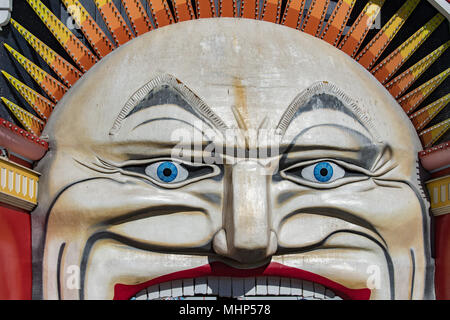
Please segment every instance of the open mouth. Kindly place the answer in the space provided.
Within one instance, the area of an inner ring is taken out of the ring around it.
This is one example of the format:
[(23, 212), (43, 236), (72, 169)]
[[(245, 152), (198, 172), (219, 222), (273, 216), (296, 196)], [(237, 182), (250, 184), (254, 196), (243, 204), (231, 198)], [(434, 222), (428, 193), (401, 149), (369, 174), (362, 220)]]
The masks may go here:
[(266, 299), (275, 300), (369, 300), (371, 292), (369, 288), (351, 289), (329, 279), (310, 272), (273, 262), (265, 266), (253, 269), (241, 269), (233, 268), (221, 262), (213, 262), (196, 268), (172, 273), (135, 285), (116, 284), (114, 288), (114, 300), (215, 300), (219, 299), (258, 300)]

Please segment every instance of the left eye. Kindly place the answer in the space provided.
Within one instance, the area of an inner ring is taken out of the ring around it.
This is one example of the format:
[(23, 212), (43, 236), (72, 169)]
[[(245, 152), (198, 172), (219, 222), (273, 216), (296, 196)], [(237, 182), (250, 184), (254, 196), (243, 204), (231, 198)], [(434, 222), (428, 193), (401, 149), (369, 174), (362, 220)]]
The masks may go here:
[(145, 168), (145, 173), (152, 178), (158, 181), (165, 183), (171, 183), (182, 182), (188, 178), (189, 172), (181, 165), (175, 162), (169, 161), (164, 161), (162, 162), (152, 163)]
[(301, 176), (305, 179), (309, 181), (321, 183), (328, 183), (344, 177), (345, 171), (343, 168), (332, 162), (320, 162), (303, 168), (301, 171)]

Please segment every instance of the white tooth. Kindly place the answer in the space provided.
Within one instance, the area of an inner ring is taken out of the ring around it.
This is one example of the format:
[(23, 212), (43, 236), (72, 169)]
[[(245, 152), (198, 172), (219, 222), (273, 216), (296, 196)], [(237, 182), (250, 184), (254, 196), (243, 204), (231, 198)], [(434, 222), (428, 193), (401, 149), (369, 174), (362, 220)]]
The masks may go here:
[(172, 286), (172, 290), (171, 295), (172, 297), (176, 297), (183, 296), (183, 289), (182, 280), (173, 280), (171, 286)]
[(303, 296), (306, 297), (313, 297), (314, 295), (314, 290), (313, 283), (308, 281), (302, 281), (303, 287)]
[(203, 278), (196, 278), (195, 281), (195, 294), (206, 294), (207, 292), (207, 281), (206, 277), (201, 277)]
[(206, 296), (202, 297), (198, 296), (193, 296), (191, 297), (185, 297), (184, 300), (217, 300), (217, 297), (211, 296)]
[(291, 279), (291, 295), (296, 296), (301, 296), (303, 295), (302, 288), (302, 280), (296, 279)]
[(207, 277), (207, 293), (213, 295), (218, 295), (219, 291), (219, 282), (218, 277), (209, 276), (211, 277)]
[(281, 278), (280, 281), (280, 295), (289, 295), (291, 294), (291, 290), (290, 279), (288, 278)]
[(322, 285), (315, 283), (314, 284), (314, 296), (315, 298), (324, 299), (325, 297), (325, 287)]
[(148, 288), (147, 287), (148, 299), (151, 300), (158, 299), (160, 297), (159, 294), (159, 285), (154, 285)]
[(170, 297), (171, 295), (171, 282), (163, 282), (165, 283), (160, 283), (160, 297)]
[(335, 293), (333, 291), (326, 289), (325, 294), (325, 298), (327, 299), (331, 299), (335, 297)]
[(267, 295), (267, 278), (265, 277), (257, 277), (256, 280), (256, 294), (259, 295)]
[(245, 292), (244, 287), (244, 279), (242, 278), (232, 278), (232, 291), (233, 297), (237, 297), (244, 296)]
[(147, 294), (146, 290), (143, 290), (139, 292), (136, 296), (136, 300), (147, 300)]
[(256, 295), (255, 280), (255, 278), (251, 277), (253, 278), (245, 278), (244, 281), (244, 285), (245, 295), (248, 296)]
[(219, 277), (219, 296), (224, 297), (231, 297), (232, 290), (231, 285), (231, 277)]
[(268, 294), (271, 295), (279, 295), (280, 291), (280, 277), (268, 277), (267, 282), (268, 280)]
[(194, 294), (194, 288), (193, 279), (184, 279), (183, 282), (183, 295), (186, 296), (193, 296)]

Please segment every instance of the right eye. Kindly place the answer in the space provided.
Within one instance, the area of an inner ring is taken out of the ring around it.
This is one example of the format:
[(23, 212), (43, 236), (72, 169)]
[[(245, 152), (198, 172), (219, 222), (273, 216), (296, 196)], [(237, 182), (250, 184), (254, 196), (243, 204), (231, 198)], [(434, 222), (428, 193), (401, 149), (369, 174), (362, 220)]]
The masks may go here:
[(189, 177), (189, 173), (182, 165), (175, 162), (169, 161), (162, 161), (160, 162), (152, 163), (145, 168), (145, 173), (150, 177), (160, 182), (165, 183), (175, 183), (184, 181)]

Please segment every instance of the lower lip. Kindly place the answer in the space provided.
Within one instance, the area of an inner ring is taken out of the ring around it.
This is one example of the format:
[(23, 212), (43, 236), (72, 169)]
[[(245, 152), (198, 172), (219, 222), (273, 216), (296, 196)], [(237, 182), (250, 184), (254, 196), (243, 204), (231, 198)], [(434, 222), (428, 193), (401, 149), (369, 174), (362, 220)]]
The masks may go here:
[(296, 268), (287, 266), (274, 262), (262, 267), (251, 269), (238, 269), (230, 267), (221, 262), (212, 262), (212, 263), (191, 269), (185, 270), (164, 275), (145, 282), (140, 284), (133, 285), (117, 284), (114, 287), (114, 300), (128, 300), (140, 291), (153, 285), (174, 280), (186, 279), (209, 276), (226, 277), (247, 277), (270, 276), (293, 278), (301, 280), (309, 281), (320, 284), (329, 289), (345, 300), (369, 300), (371, 293), (370, 289), (366, 288), (358, 289), (351, 289), (329, 279), (313, 273)]

